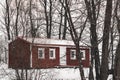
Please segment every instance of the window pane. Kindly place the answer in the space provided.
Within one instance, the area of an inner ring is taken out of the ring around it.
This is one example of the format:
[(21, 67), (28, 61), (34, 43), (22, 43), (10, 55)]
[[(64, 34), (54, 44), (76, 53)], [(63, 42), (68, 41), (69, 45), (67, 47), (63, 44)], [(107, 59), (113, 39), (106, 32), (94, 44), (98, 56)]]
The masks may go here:
[(70, 53), (70, 59), (75, 60), (76, 58), (76, 50), (71, 50)]
[(83, 52), (79, 52), (81, 53), (81, 58), (83, 58)]
[(81, 56), (82, 60), (85, 60), (86, 58), (85, 54), (85, 50), (81, 50), (80, 54), (81, 52)]
[(38, 58), (43, 59), (44, 57), (44, 48), (38, 48)]
[(42, 50), (39, 50), (39, 57), (43, 57), (43, 53)]
[(51, 49), (50, 53), (50, 57), (53, 57), (53, 51)]
[(71, 50), (71, 58), (74, 58), (74, 54), (75, 55), (73, 50), (72, 52)]
[(49, 58), (51, 59), (55, 59), (56, 55), (55, 57), (56, 52), (55, 54), (55, 49), (51, 49), (53, 48), (49, 49)]

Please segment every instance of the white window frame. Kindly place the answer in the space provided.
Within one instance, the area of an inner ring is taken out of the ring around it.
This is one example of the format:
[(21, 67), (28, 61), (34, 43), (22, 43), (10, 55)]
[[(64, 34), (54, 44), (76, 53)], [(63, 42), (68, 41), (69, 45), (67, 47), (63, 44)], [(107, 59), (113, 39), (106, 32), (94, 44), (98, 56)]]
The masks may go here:
[[(76, 56), (76, 50), (72, 49), (70, 51), (70, 59), (72, 60), (76, 60), (77, 59)], [(73, 55), (72, 51), (73, 53), (74, 51), (74, 57), (72, 57)]]
[(85, 60), (86, 59), (86, 55), (85, 50), (80, 50), (80, 51), (82, 58), (80, 59)]
[[(56, 59), (56, 53), (55, 48), (50, 48), (49, 50), (49, 59)], [(51, 53), (50, 52), (53, 51), (53, 57), (51, 57)]]
[[(45, 51), (44, 50), (46, 49), (42, 48), (38, 48), (38, 57), (40, 59), (45, 59)], [(41, 50), (42, 52), (42, 57), (39, 56), (40, 55), (39, 51)]]

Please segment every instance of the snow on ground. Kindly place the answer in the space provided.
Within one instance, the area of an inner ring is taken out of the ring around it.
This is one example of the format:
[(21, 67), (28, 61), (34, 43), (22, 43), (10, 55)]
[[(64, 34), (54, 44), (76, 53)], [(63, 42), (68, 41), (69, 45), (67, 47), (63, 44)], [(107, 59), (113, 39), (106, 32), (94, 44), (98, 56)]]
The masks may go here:
[(8, 69), (8, 65), (4, 63), (0, 63), (0, 80), (11, 80), (15, 78), (14, 74), (14, 70), (10, 69)]
[[(51, 77), (51, 80), (80, 80), (79, 69), (77, 68), (78, 69), (70, 68), (53, 68), (51, 69), (42, 69), (40, 70), (41, 74), (41, 76), (39, 77), (43, 78), (39, 80), (50, 80)], [(15, 79), (15, 70), (11, 69), (8, 69), (8, 68), (7, 64), (1, 63), (0, 70), (0, 80), (11, 80)], [(85, 76), (88, 77), (89, 69), (87, 68), (84, 69), (85, 73)], [(32, 79), (34, 80), (36, 75), (35, 76), (36, 73), (35, 73), (30, 76), (34, 77)], [(48, 74), (43, 74), (46, 73)], [(37, 72), (37, 70), (35, 71)]]
[[(55, 79), (60, 80), (80, 80), (80, 75), (78, 67), (77, 69), (71, 68), (66, 68), (64, 69), (56, 69), (58, 72), (59, 73), (55, 75), (54, 80), (57, 80)], [(88, 78), (89, 73), (89, 69), (88, 68), (84, 68), (85, 77)]]
[[(42, 73), (47, 73), (47, 74), (43, 74), (41, 76), (44, 75), (44, 77), (42, 77), (42, 79), (39, 78), (40, 80), (80, 80), (80, 73), (79, 73), (79, 69), (77, 68), (76, 70), (75, 68), (51, 68), (51, 69), (41, 69)], [(89, 75), (89, 69), (87, 68), (84, 69), (85, 75), (86, 78), (88, 78), (88, 75)], [(36, 80), (34, 79), (35, 77), (34, 78), (35, 74), (31, 76), (33, 76), (33, 80)], [(88, 80), (88, 79), (85, 79)], [(37, 79), (38, 79), (38, 78)]]
[[(35, 78), (37, 73), (39, 76), (37, 76), (42, 78), (39, 80), (80, 80), (80, 76), (79, 69), (78, 68), (74, 69), (76, 68), (53, 68), (49, 69), (40, 69), (38, 73), (38, 69), (34, 71), (35, 73), (29, 76), (32, 76), (32, 80), (37, 80)], [(7, 64), (3, 63), (0, 63), (0, 80), (14, 80), (15, 78), (15, 70), (11, 69), (8, 68)], [(89, 68), (84, 68), (84, 72), (85, 74), (86, 80), (88, 80), (89, 72)], [(109, 75), (108, 79), (106, 80), (112, 80), (112, 75)], [(41, 75), (38, 74), (39, 72), (40, 74)]]

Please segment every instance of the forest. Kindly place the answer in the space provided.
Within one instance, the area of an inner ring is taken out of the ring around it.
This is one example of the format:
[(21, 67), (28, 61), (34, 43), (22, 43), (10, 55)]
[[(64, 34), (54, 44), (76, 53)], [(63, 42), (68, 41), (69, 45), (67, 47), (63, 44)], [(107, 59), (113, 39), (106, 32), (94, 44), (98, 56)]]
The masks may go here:
[[(0, 66), (2, 66), (7, 65), (8, 61), (8, 43), (13, 40), (20, 36), (24, 37), (41, 38), (57, 39), (68, 40), (72, 40), (74, 43), (76, 47), (77, 53), (80, 53), (80, 45), (78, 44), (83, 44), (89, 47), (90, 47), (90, 64), (91, 62), (89, 69), (89, 78), (87, 79), (85, 77), (83, 67), (82, 65), (79, 65), (79, 70), (81, 79), (80, 80), (108, 80), (108, 76), (112, 74), (112, 78), (109, 80), (120, 80), (120, 0), (1, 0), (0, 5), (0, 38), (1, 36), (0, 43)], [(43, 80), (40, 75), (45, 76), (41, 74), (44, 73), (45, 75), (49, 75), (53, 72), (49, 72), (46, 74), (40, 70), (33, 70), (29, 71), (26, 69), (19, 70), (17, 69), (12, 72), (8, 71), (12, 69), (1, 69), (0, 76), (0, 80), (2, 80), (1, 78), (5, 76), (8, 76), (10, 80)], [(79, 64), (81, 64), (81, 54), (79, 54)], [(36, 78), (32, 79), (30, 75), (32, 75), (34, 73), (35, 77)], [(52, 80), (52, 78), (47, 79)]]

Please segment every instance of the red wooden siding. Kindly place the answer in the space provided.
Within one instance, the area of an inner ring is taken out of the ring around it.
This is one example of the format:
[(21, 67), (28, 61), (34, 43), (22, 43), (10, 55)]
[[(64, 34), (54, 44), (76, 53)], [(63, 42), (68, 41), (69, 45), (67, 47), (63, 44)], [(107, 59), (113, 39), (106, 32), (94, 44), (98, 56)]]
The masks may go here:
[(9, 44), (9, 60), (8, 65), (9, 63), (9, 68), (30, 68), (30, 44), (27, 42), (18, 38), (18, 39), (15, 40)]
[[(32, 55), (32, 68), (52, 68), (59, 65), (59, 47), (48, 47), (38, 46), (40, 47), (36, 46), (33, 46), (33, 48), (32, 52), (33, 50)], [(38, 58), (38, 48), (44, 48), (45, 50), (44, 49), (45, 54), (45, 58), (43, 59)], [(50, 48), (55, 49), (56, 54), (55, 52), (56, 55), (56, 58), (54, 59), (49, 59), (49, 50)]]
[[(70, 66), (78, 66), (79, 64), (78, 59), (72, 60), (70, 58), (70, 50), (72, 49), (76, 49), (74, 48), (67, 48), (66, 51), (67, 59), (66, 57), (67, 63), (67, 65)], [(89, 49), (82, 49), (81, 47), (81, 50), (85, 50), (85, 60), (82, 60), (82, 65), (85, 67), (89, 67), (90, 63), (89, 58)], [(77, 55), (77, 54), (76, 53), (76, 55)]]

